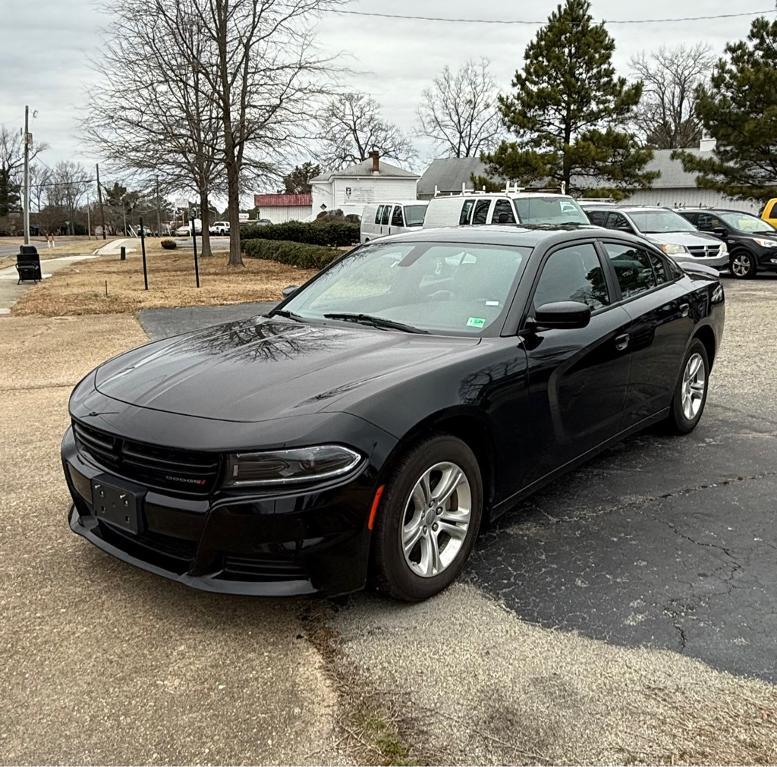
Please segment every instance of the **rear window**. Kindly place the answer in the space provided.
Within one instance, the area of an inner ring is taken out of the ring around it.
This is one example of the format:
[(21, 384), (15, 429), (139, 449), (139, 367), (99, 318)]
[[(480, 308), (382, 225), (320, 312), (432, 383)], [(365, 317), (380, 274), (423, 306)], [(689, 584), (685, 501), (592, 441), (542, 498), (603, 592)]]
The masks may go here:
[(530, 224), (589, 224), (589, 220), (578, 204), (570, 198), (550, 197), (531, 197), (514, 199), (520, 222)]

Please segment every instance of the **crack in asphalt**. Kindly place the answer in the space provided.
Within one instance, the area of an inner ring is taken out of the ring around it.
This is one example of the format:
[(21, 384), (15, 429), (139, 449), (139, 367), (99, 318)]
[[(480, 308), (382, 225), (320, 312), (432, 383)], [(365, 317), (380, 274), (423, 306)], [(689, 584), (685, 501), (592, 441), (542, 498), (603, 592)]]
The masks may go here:
[[(574, 522), (584, 518), (588, 519), (606, 514), (637, 509), (649, 504), (702, 491), (735, 484), (771, 478), (777, 476), (777, 471), (767, 471), (745, 476), (741, 475), (703, 484), (672, 490), (661, 494), (644, 496), (615, 505), (601, 505), (596, 508), (582, 509), (574, 516), (565, 515), (554, 517), (537, 506), (535, 502), (528, 502), (525, 507), (529, 512), (543, 515), (552, 524), (557, 524), (563, 522)], [(498, 532), (505, 532), (515, 535), (520, 535), (526, 532), (520, 529), (520, 524), (513, 523), (500, 528), (500, 519), (488, 534), (490, 537)]]

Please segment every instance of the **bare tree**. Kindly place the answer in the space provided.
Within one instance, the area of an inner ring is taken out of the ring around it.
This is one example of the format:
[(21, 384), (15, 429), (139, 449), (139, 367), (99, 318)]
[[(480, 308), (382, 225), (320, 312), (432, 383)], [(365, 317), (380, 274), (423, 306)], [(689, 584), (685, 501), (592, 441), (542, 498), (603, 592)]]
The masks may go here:
[[(24, 149), (21, 132), (8, 129), (5, 125), (0, 125), (0, 215), (6, 215), (11, 208), (16, 208), (21, 202), (21, 188), (23, 180)], [(34, 160), (38, 154), (46, 149), (47, 145), (43, 143), (33, 147), (30, 153), (30, 161)]]
[(421, 105), (418, 110), (419, 134), (433, 139), (448, 157), (471, 157), (494, 148), (501, 132), (501, 121), (498, 109), (496, 86), (489, 70), (489, 61), (484, 58), (479, 63), (469, 59), (454, 74), (448, 66), (444, 67), (440, 75), (435, 78), (432, 86), (423, 91)]
[[(329, 60), (316, 55), (313, 35), (308, 21), (311, 15), (338, 4), (339, 0), (189, 0), (194, 22), (209, 39), (207, 54), (200, 61), (205, 96), (214, 98), (218, 106), (223, 136), (223, 160), (225, 169), (231, 234), (229, 264), (241, 265), (239, 212), (241, 192), (247, 179), (280, 175), (279, 167), (286, 153), (309, 137), (306, 117), (310, 117), (315, 99), (327, 91), (320, 83), (322, 73), (329, 67)], [(175, 0), (156, 0), (157, 7)]]
[(698, 144), (702, 132), (701, 123), (695, 115), (696, 89), (706, 81), (715, 59), (709, 46), (700, 43), (691, 47), (681, 46), (670, 48), (662, 47), (650, 54), (642, 53), (631, 61), (632, 70), (643, 82), (643, 95), (637, 112), (636, 127), (646, 145), (660, 149), (686, 148)]
[(48, 197), (48, 193), (52, 180), (52, 172), (49, 168), (37, 163), (30, 164), (30, 190), (31, 212), (34, 211), (39, 214), (43, 208), (44, 204)]
[(82, 165), (73, 161), (62, 161), (53, 168), (48, 189), (48, 205), (60, 209), (64, 216), (65, 224), (70, 234), (75, 234), (75, 219), (81, 202), (91, 182), (89, 175)]
[[(209, 215), (211, 193), (223, 191), (221, 128), (218, 107), (214, 99), (205, 97), (200, 62), (206, 55), (209, 39), (196, 24), (191, 24), (191, 7), (186, 2), (170, 3), (161, 8), (143, 2), (144, 12), (132, 0), (111, 5), (112, 35), (98, 64), (102, 75), (91, 95), (85, 128), (87, 136), (117, 171), (134, 173), (149, 188), (151, 175), (162, 175), (166, 192), (193, 192), (198, 197), (202, 224), (202, 256), (210, 256)], [(148, 13), (154, 17), (154, 24), (149, 24)]]
[(370, 151), (377, 150), (384, 157), (407, 163), (416, 154), (410, 141), (397, 126), (382, 119), (378, 102), (373, 98), (361, 93), (344, 93), (332, 99), (319, 114), (321, 145), (316, 159), (326, 168), (336, 170), (368, 159)]

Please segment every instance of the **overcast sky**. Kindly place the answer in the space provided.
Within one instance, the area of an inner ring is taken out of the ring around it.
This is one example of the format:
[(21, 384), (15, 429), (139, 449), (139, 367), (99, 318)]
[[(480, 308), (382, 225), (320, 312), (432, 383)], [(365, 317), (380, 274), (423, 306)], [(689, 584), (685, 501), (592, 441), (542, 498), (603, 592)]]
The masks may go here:
[[(51, 147), (41, 158), (49, 165), (70, 158), (93, 162), (79, 139), (79, 122), (86, 95), (94, 78), (87, 60), (88, 55), (99, 57), (100, 31), (110, 20), (96, 11), (93, 0), (0, 0), (0, 123), (16, 128), (22, 126), (25, 103), (39, 112), (31, 127), (37, 142), (44, 141)], [(325, 50), (344, 53), (344, 86), (372, 94), (383, 106), (383, 115), (409, 132), (414, 128), (415, 114), (422, 90), (445, 64), (455, 67), (468, 58), (489, 57), (499, 87), (508, 90), (513, 71), (520, 66), (524, 47), (536, 32), (537, 26), (409, 21), (330, 15), (319, 23), (318, 45)], [(616, 66), (627, 75), (630, 56), (665, 45), (706, 42), (720, 53), (726, 41), (745, 37), (751, 18), (632, 25), (610, 24), (609, 30), (616, 40)], [(476, 3), (466, 0), (393, 0), (390, 4), (376, 0), (353, 0), (348, 9), (399, 14), (506, 19), (545, 19), (557, 4), (557, 0), (537, 0), (531, 3), (508, 2)], [(679, 4), (676, 0), (593, 0), (592, 10), (596, 19), (648, 18), (711, 15), (769, 8), (773, 0), (693, 0)], [(422, 169), (430, 158), (430, 147), (419, 144)]]

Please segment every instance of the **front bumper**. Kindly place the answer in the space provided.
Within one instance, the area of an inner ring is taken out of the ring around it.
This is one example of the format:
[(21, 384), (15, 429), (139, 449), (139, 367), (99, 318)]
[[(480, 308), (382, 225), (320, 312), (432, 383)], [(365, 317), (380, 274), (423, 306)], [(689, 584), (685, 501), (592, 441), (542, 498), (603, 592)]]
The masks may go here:
[(727, 251), (727, 253), (710, 257), (696, 257), (690, 254), (673, 254), (672, 258), (679, 263), (702, 264), (719, 270), (728, 268), (730, 261), (730, 255)]
[(62, 457), (67, 483), (74, 502), (68, 518), (71, 530), (112, 555), (132, 565), (201, 590), (231, 594), (281, 596), (320, 593), (334, 596), (363, 588), (367, 578), (370, 535), (367, 523), (376, 480), (368, 465), (342, 483), (315, 490), (301, 490), (289, 493), (217, 495), (207, 498), (188, 498), (144, 488), (137, 533), (118, 528), (93, 514), (92, 481), (96, 479), (121, 485), (133, 484), (102, 469), (79, 452), (70, 428), (62, 442)]

